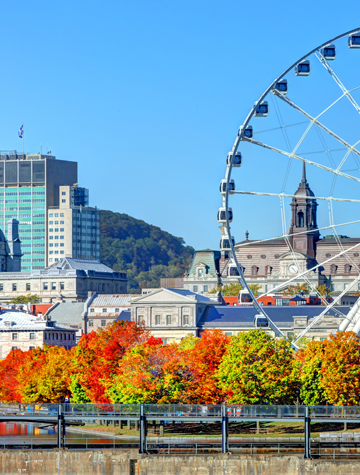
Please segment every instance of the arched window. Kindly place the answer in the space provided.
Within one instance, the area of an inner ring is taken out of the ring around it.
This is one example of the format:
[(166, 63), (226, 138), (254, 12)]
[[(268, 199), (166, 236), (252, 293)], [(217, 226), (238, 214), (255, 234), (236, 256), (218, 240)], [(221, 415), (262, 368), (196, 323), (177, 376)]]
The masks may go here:
[(266, 275), (270, 275), (272, 270), (271, 265), (270, 267), (269, 265), (265, 267), (265, 273)]
[(299, 223), (298, 226), (300, 227), (304, 227), (304, 216), (303, 212), (299, 212), (298, 215), (298, 219)]
[(337, 266), (335, 265), (331, 265), (330, 271), (331, 269), (331, 274), (335, 274), (337, 270)]
[(254, 266), (252, 268), (252, 275), (257, 275), (258, 271), (258, 267)]
[(349, 274), (351, 271), (351, 267), (348, 263), (346, 266), (345, 264), (345, 273)]

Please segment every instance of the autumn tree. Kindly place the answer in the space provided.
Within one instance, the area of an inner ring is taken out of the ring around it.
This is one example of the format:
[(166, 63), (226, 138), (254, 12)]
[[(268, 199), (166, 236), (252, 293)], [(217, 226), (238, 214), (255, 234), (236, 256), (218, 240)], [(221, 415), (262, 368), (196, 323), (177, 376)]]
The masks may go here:
[(330, 404), (341, 405), (359, 405), (360, 401), (360, 345), (357, 335), (353, 332), (339, 332), (334, 335), (330, 335), (329, 339), (324, 341), (321, 372), (322, 376), (319, 384), (324, 391), (324, 395)]
[(303, 403), (307, 405), (322, 405), (326, 404), (326, 398), (324, 390), (320, 384), (322, 380), (322, 373), (324, 354), (324, 342), (320, 341), (313, 341), (308, 343), (306, 347), (298, 351), (296, 356), (301, 365), (300, 378), (301, 387), (300, 392), (300, 398)]
[(18, 375), (19, 390), (21, 394), (23, 402), (61, 402), (69, 391), (71, 379), (70, 380), (71, 361), (73, 360), (75, 349), (69, 351), (62, 347), (45, 345), (43, 348), (36, 348), (32, 351), (26, 352), (24, 360), (19, 368)]
[(0, 361), (0, 379), (1, 383), (0, 388), (0, 402), (22, 402), (22, 395), (19, 386), (18, 375), (19, 369), (21, 365), (26, 357), (26, 353), (19, 349), (12, 351), (10, 351), (6, 358)]
[(295, 361), (290, 341), (283, 339), (276, 339), (262, 330), (251, 330), (232, 337), (227, 351), (224, 356), (217, 373), (219, 378), (222, 390), (227, 393), (226, 402), (240, 404), (292, 404), (297, 401), (299, 392), (299, 382), (297, 374), (298, 363)]
[(76, 357), (73, 363), (73, 383), (77, 389), (78, 394), (86, 393), (86, 397), (92, 402), (103, 403), (109, 402), (109, 398), (105, 394), (106, 382), (118, 373), (120, 363), (126, 352), (135, 346), (143, 343), (149, 339), (150, 335), (145, 329), (144, 325), (137, 325), (133, 322), (129, 322), (119, 321), (107, 326), (106, 329), (100, 329), (83, 336), (80, 340), (76, 349)]

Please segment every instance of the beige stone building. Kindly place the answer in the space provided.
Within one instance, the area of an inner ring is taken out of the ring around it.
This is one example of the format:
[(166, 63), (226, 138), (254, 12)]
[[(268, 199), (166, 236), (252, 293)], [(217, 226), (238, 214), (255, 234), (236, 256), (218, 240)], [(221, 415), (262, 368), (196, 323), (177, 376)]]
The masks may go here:
[(52, 346), (61, 346), (68, 350), (77, 344), (75, 339), (76, 329), (66, 326), (58, 324), (53, 321), (44, 320), (43, 318), (34, 316), (17, 310), (12, 310), (6, 309), (0, 313), (0, 358), (6, 358), (10, 351), (18, 349), (25, 351), (31, 350), (37, 347), (41, 347), (45, 344)]
[(39, 296), (40, 302), (75, 301), (86, 301), (88, 297), (88, 293), (97, 291), (106, 294), (120, 293), (125, 293), (127, 288), (127, 280), (126, 273), (120, 272), (116, 272), (98, 261), (81, 259), (65, 258), (42, 270), (35, 270), (30, 273), (14, 273), (6, 272), (0, 274), (0, 301), (10, 301), (16, 297), (30, 294)]
[[(216, 301), (184, 289), (158, 289), (147, 295), (139, 297), (131, 301), (131, 320), (139, 323), (144, 322), (147, 329), (156, 337), (162, 338), (165, 343), (178, 342), (187, 335), (201, 336), (201, 333), (207, 329), (220, 329), (229, 336), (256, 328), (260, 328), (274, 335), (273, 331), (269, 328), (267, 321), (262, 315), (258, 315), (256, 309), (251, 306), (228, 306)], [(296, 336), (303, 330), (324, 310), (324, 306), (318, 305), (295, 306), (267, 307), (266, 311), (271, 319), (288, 339)], [(310, 339), (319, 340), (325, 339), (331, 334), (336, 332), (341, 322), (350, 310), (351, 306), (338, 306), (326, 312), (326, 314), (309, 331), (306, 337)]]

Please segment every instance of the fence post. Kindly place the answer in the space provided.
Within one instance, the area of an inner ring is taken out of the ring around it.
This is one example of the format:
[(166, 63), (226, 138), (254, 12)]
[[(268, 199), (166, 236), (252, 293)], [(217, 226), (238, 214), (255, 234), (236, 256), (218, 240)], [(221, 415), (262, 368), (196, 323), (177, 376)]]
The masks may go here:
[(228, 451), (228, 418), (226, 412), (226, 406), (223, 405), (222, 408), (222, 453), (227, 453)]
[(144, 453), (145, 437), (146, 437), (145, 430), (146, 430), (145, 423), (144, 407), (142, 403), (140, 406), (140, 444), (139, 453)]
[(304, 458), (306, 459), (311, 458), (311, 419), (309, 416), (309, 407), (305, 405), (305, 427), (304, 448)]
[(62, 427), (62, 417), (61, 419), (62, 413), (62, 409), (61, 404), (58, 404), (57, 424), (57, 448), (61, 448)]

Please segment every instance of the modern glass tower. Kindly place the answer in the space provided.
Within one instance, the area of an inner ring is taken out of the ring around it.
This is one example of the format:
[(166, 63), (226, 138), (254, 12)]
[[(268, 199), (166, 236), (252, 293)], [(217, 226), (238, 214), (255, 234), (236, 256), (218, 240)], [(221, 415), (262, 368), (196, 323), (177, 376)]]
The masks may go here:
[(14, 218), (19, 221), (19, 235), (21, 242), (21, 249), (23, 254), (21, 268), (21, 272), (28, 272), (34, 269), (41, 269), (46, 266), (48, 242), (47, 229), (48, 207), (59, 206), (59, 187), (63, 185), (72, 185), (78, 181), (77, 172), (77, 162), (58, 160), (53, 156), (38, 154), (19, 154), (15, 151), (2, 151), (0, 155), (0, 229), (4, 229), (9, 219)]

